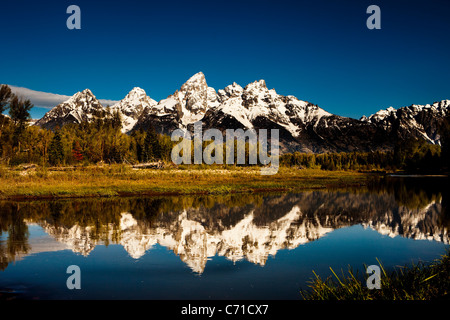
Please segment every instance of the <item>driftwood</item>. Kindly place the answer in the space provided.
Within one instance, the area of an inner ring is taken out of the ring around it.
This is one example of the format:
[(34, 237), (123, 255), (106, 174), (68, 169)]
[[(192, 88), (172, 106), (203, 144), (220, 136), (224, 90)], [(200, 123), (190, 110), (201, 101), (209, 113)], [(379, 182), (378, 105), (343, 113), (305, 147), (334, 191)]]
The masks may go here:
[(148, 169), (146, 168), (160, 169), (164, 167), (164, 163), (161, 161), (156, 161), (158, 162), (145, 163), (137, 164), (132, 166), (133, 168), (138, 169)]
[(20, 166), (22, 170), (36, 169), (37, 167), (37, 165), (35, 164), (21, 164)]

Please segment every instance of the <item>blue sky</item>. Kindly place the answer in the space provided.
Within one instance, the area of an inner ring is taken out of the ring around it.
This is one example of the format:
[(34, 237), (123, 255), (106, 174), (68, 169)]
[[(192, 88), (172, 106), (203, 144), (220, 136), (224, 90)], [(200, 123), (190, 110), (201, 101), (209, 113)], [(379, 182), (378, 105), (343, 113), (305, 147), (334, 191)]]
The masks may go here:
[[(243, 86), (255, 80), (265, 79), (268, 87), (284, 95), (294, 95), (300, 99), (312, 102), (332, 113), (357, 118), (391, 106), (396, 108), (413, 104), (424, 104), (450, 98), (450, 2), (445, 0), (425, 1), (320, 1), (249, 0), (233, 1), (80, 1), (27, 1), (17, 0), (1, 2), (0, 25), (2, 36), (0, 83), (68, 96), (88, 87), (100, 99), (120, 100), (134, 87), (138, 86), (146, 90), (147, 94), (158, 101), (173, 93), (191, 76), (202, 70), (209, 85), (217, 90), (235, 82)], [(81, 30), (70, 30), (66, 28), (67, 6), (77, 4), (81, 9)], [(367, 6), (377, 4), (381, 10), (381, 30), (369, 30), (366, 26)], [(43, 116), (43, 110), (36, 109), (32, 117)]]

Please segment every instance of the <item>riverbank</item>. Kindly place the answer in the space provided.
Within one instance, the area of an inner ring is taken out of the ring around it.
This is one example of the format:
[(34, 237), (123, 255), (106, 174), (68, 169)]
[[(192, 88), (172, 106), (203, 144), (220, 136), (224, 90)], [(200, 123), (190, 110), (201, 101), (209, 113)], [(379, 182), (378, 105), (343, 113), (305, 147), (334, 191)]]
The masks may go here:
[(33, 167), (25, 169), (4, 167), (0, 169), (0, 199), (98, 197), (141, 195), (194, 194), (220, 194), (246, 192), (256, 192), (279, 191), (285, 192), (309, 189), (318, 189), (354, 186), (362, 186), (366, 184), (369, 174), (352, 171), (327, 171), (315, 169), (280, 168), (276, 175), (261, 175), (259, 167), (225, 167), (215, 166), (206, 168), (199, 166), (158, 169), (134, 169), (130, 166), (122, 165), (104, 165), (100, 166), (61, 168), (49, 168)]

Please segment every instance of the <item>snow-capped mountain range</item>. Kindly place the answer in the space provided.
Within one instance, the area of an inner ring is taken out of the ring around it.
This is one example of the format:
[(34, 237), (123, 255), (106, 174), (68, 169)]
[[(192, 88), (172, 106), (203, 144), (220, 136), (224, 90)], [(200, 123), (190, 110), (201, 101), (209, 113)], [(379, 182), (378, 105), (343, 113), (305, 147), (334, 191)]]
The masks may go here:
[(237, 82), (217, 91), (208, 86), (203, 72), (199, 72), (193, 76), (169, 97), (158, 102), (149, 97), (142, 88), (135, 88), (122, 100), (109, 108), (102, 106), (89, 89), (76, 93), (73, 97), (50, 110), (44, 117), (37, 121), (36, 125), (51, 129), (69, 123), (78, 123), (89, 120), (104, 111), (110, 114), (116, 110), (120, 112), (122, 119), (122, 132), (127, 133), (140, 129), (145, 130), (151, 126), (159, 133), (169, 134), (176, 129), (192, 130), (194, 122), (201, 120), (204, 128), (231, 129), (280, 129), (280, 146), (282, 152), (326, 152), (390, 150), (399, 139), (416, 137), (435, 144), (440, 143), (437, 127), (439, 121), (449, 113), (450, 100), (444, 100), (428, 105), (414, 105), (397, 109), (391, 107), (359, 120), (331, 114), (318, 106), (290, 95), (286, 96), (280, 95), (273, 89), (268, 89), (264, 80), (259, 80), (242, 87)]

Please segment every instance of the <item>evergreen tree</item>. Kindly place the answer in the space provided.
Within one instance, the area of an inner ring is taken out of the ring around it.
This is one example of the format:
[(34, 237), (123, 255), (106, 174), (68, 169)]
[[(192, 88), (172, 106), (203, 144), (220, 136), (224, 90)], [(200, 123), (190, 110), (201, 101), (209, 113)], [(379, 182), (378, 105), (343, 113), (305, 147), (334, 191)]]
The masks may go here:
[(122, 126), (122, 118), (120, 114), (119, 110), (115, 110), (112, 115), (111, 123), (114, 130), (121, 130)]
[(6, 109), (6, 107), (10, 100), (14, 95), (11, 90), (9, 86), (5, 85), (1, 85), (0, 90), (0, 114), (1, 116)]
[(144, 139), (143, 154), (143, 161), (148, 161), (157, 159), (161, 159), (161, 145), (160, 145), (156, 131), (152, 128), (149, 128), (146, 134), (145, 141)]
[(56, 165), (61, 164), (64, 158), (64, 153), (63, 146), (61, 138), (60, 130), (56, 130), (54, 135), (51, 141), (48, 152), (49, 156), (49, 163), (52, 165)]
[(21, 133), (26, 127), (28, 121), (31, 117), (29, 112), (33, 106), (29, 99), (25, 100), (21, 99), (14, 95), (10, 101), (9, 108), (9, 112), (11, 119), (18, 129), (18, 132)]
[(136, 130), (132, 132), (130, 136), (131, 136), (132, 141), (131, 146), (132, 150), (131, 150), (134, 154), (135, 155), (135, 159), (139, 162), (144, 162), (143, 155), (144, 157), (144, 148), (145, 132), (144, 132), (141, 127), (139, 130)]
[[(0, 88), (0, 138), (1, 138), (4, 128), (8, 123), (9, 119), (3, 115), (3, 113), (7, 108), (7, 106), (9, 102), (13, 95), (10, 88), (6, 85), (2, 85)], [(4, 144), (0, 143), (0, 149), (3, 149), (3, 145)]]

